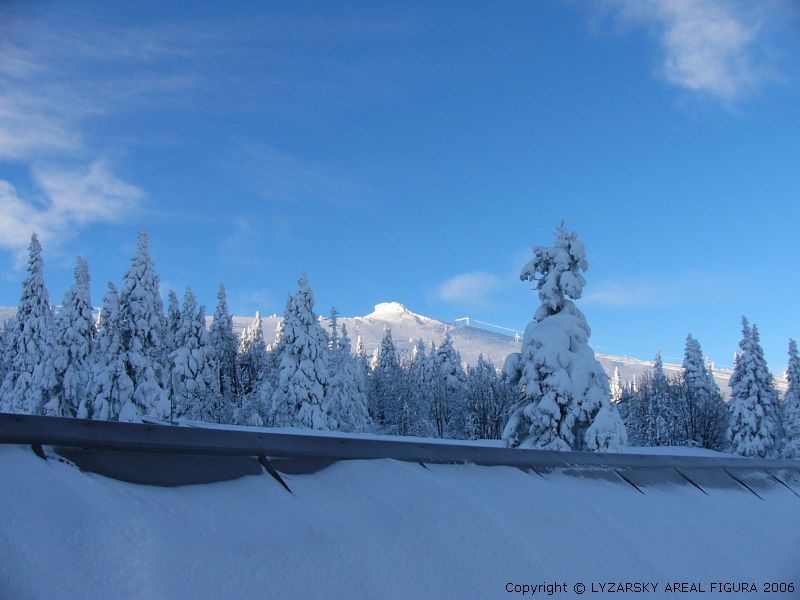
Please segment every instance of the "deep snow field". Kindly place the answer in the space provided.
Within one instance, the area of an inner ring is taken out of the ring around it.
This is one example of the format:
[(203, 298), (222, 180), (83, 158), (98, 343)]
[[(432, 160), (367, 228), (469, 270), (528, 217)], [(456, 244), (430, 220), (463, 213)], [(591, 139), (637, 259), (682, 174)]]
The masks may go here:
[[(265, 473), (223, 483), (167, 488), (129, 484), (82, 472), (64, 461), (39, 459), (28, 447), (0, 446), (0, 598), (123, 598), (344, 598), (348, 599), (433, 598), (487, 599), (520, 597), (505, 590), (508, 583), (580, 582), (631, 581), (688, 582), (743, 581), (800, 582), (800, 498), (779, 485), (762, 494), (763, 500), (738, 488), (712, 488), (706, 495), (692, 486), (649, 486), (642, 495), (627, 485), (596, 477), (551, 473), (543, 476), (508, 467), (413, 464), (387, 460), (339, 462), (312, 475), (286, 475), (292, 494)], [(699, 597), (695, 594), (657, 594), (650, 598)], [(798, 594), (771, 594), (772, 598), (791, 598)], [(549, 597), (579, 598), (572, 592)], [(760, 592), (736, 597), (765, 597)], [(587, 591), (583, 598), (601, 597)]]

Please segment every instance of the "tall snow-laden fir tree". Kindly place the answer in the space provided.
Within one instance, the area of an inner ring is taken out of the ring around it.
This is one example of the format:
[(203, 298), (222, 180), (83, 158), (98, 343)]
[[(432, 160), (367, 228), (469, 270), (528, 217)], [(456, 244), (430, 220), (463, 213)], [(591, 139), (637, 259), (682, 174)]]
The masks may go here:
[(357, 358), (351, 353), (351, 344), (345, 325), (341, 325), (341, 336), (333, 330), (337, 321), (332, 317), (331, 322), (332, 332), (330, 339), (335, 341), (335, 349), (331, 350), (329, 363), (330, 377), (328, 412), (332, 421), (338, 430), (352, 432), (358, 432), (366, 430), (370, 422), (367, 406), (367, 390), (366, 379)]
[(269, 423), (269, 415), (280, 358), (278, 348), (280, 347), (283, 334), (283, 322), (278, 322), (274, 342), (267, 348), (263, 338), (262, 318), (258, 310), (254, 321), (243, 333), (240, 343), (238, 359), (239, 401), (234, 413), (234, 422), (238, 424), (261, 427)]
[(522, 397), (513, 410), (502, 436), (508, 446), (536, 447), (558, 450), (582, 449), (615, 451), (626, 444), (627, 436), (617, 409), (610, 403), (608, 378), (588, 344), (590, 329), (584, 316), (572, 301), (580, 298), (586, 281), (581, 272), (588, 268), (584, 246), (575, 233), (569, 233), (563, 225), (556, 232), (555, 246), (537, 246), (533, 248), (534, 258), (525, 265), (520, 275), (521, 281), (535, 281), (541, 303), (525, 333), (518, 363), (520, 370), (519, 381)]
[(91, 389), (92, 410), (88, 411), (93, 419), (118, 420), (121, 408), (132, 401), (134, 390), (133, 383), (127, 374), (124, 344), (122, 340), (122, 326), (117, 288), (110, 282), (104, 298), (100, 318), (100, 326), (97, 338), (95, 357), (92, 370)]
[(774, 388), (771, 376), (763, 359), (756, 328), (751, 328), (744, 316), (742, 322), (742, 338), (735, 358), (734, 371), (731, 377), (730, 419), (727, 434), (727, 440), (732, 452), (743, 456), (762, 457), (774, 456), (779, 450), (779, 431), (775, 416), (777, 411), (777, 394)]
[(362, 340), (361, 335), (358, 335), (357, 338), (355, 350), (355, 356), (360, 359), (365, 363), (365, 366), (369, 366), (367, 364), (368, 358), (365, 347)]
[(277, 324), (275, 334), (272, 342), (267, 347), (266, 371), (266, 375), (264, 379), (268, 379), (273, 387), (274, 386), (280, 361), (280, 349), (283, 337), (283, 322), (281, 318)]
[(338, 321), (338, 312), (336, 308), (332, 306), (329, 319), (331, 333), (328, 335), (329, 343), (329, 350), (334, 351), (338, 350), (339, 344)]
[(359, 334), (357, 337), (355, 349), (355, 356), (363, 372), (364, 376), (368, 383), (370, 372), (370, 368), (369, 359), (362, 339)]
[(58, 393), (58, 382), (56, 365), (58, 354), (56, 346), (54, 318), (43, 276), (42, 248), (37, 237), (34, 233), (31, 238), (27, 268), (27, 276), (23, 283), (22, 292), (19, 306), (10, 329), (10, 340), (7, 346), (10, 356), (6, 363), (6, 373), (0, 389), (0, 410), (7, 412), (67, 416), (71, 412)]
[(757, 325), (753, 324), (751, 329), (756, 360), (761, 374), (760, 379), (767, 382), (766, 388), (773, 402), (766, 403), (767, 413), (772, 419), (776, 427), (775, 438), (776, 442), (774, 455), (779, 455), (782, 449), (783, 437), (783, 431), (782, 412), (779, 400), (779, 396), (774, 383), (774, 379), (767, 365), (762, 346), (760, 343), (760, 336)]
[(381, 343), (374, 356), (375, 364), (370, 373), (369, 411), (374, 423), (382, 428), (386, 428), (392, 433), (397, 433), (396, 426), (402, 405), (401, 384), (401, 371), (400, 364), (390, 328), (386, 325)]
[(328, 367), (327, 362), (327, 338), (313, 310), (314, 304), (313, 294), (308, 284), (307, 276), (303, 275), (298, 282), (299, 288), (297, 293), (289, 297), (284, 314), (282, 339), (280, 345), (280, 362), (275, 388), (272, 394), (269, 416), (271, 424), (275, 426), (296, 426), (314, 429), (328, 429), (331, 425), (327, 412)]
[(789, 360), (786, 372), (786, 378), (788, 385), (783, 401), (783, 417), (785, 441), (782, 454), (786, 458), (800, 458), (800, 357), (795, 340), (789, 339)]
[(702, 352), (699, 342), (689, 334), (687, 338), (683, 366), (683, 385), (679, 395), (675, 399), (675, 405), (672, 413), (677, 442), (686, 445), (721, 450), (724, 445), (728, 414), (727, 408), (711, 373), (703, 360)]
[(466, 375), (462, 367), (460, 354), (454, 349), (449, 331), (446, 331), (444, 339), (433, 354), (431, 360), (432, 367), (430, 417), (435, 433), (438, 437), (460, 437), (464, 436), (465, 416)]
[(218, 384), (221, 398), (227, 412), (223, 416), (224, 422), (229, 422), (232, 418), (237, 399), (238, 382), (237, 355), (238, 340), (233, 328), (233, 318), (228, 309), (225, 287), (220, 283), (217, 295), (217, 305), (209, 332), (209, 345), (213, 354), (217, 369)]
[(673, 417), (669, 383), (664, 372), (660, 349), (656, 354), (654, 362), (653, 375), (649, 397), (647, 420), (646, 424), (648, 438), (651, 442), (647, 445), (660, 446), (667, 446), (673, 443), (671, 425)]
[(238, 360), (239, 368), (238, 374), (240, 390), (240, 394), (242, 398), (256, 391), (267, 366), (268, 358), (263, 335), (262, 318), (259, 310), (257, 311), (253, 321), (243, 332), (239, 344)]
[(618, 367), (615, 365), (613, 375), (611, 379), (611, 386), (610, 390), (611, 402), (616, 404), (619, 403), (622, 397), (622, 392), (623, 388), (620, 376)]
[(219, 393), (219, 381), (213, 352), (208, 343), (208, 336), (205, 326), (205, 308), (197, 305), (196, 299), (191, 289), (186, 289), (179, 327), (175, 337), (175, 349), (169, 356), (170, 374), (169, 396), (170, 404), (170, 416), (181, 417), (210, 422), (220, 422), (223, 416)]
[(432, 371), (431, 357), (427, 353), (423, 342), (420, 338), (416, 343), (412, 351), (411, 361), (408, 368), (408, 389), (405, 400), (407, 408), (405, 412), (409, 415), (406, 435), (413, 435), (426, 436), (432, 433), (430, 418)]
[[(12, 355), (13, 331), (14, 318), (6, 320), (0, 330), (0, 387), (9, 369), (9, 366)], [(0, 401), (0, 406), (2, 406), (2, 401)]]
[(126, 369), (134, 387), (134, 395), (120, 408), (119, 421), (138, 421), (143, 415), (152, 414), (167, 416), (169, 409), (163, 386), (165, 382), (165, 351), (164, 342), (165, 320), (163, 305), (159, 290), (159, 278), (149, 253), (147, 233), (140, 231), (136, 252), (124, 277), (123, 287), (120, 294), (120, 314), (122, 338), (125, 351)]
[(89, 288), (90, 281), (88, 265), (85, 259), (78, 257), (74, 273), (74, 283), (65, 295), (61, 308), (56, 319), (56, 339), (59, 351), (57, 364), (60, 398), (71, 415), (76, 415), (81, 418), (90, 418), (92, 405), (89, 387), (91, 382), (93, 353), (96, 336), (96, 328)]
[(168, 290), (167, 311), (165, 323), (164, 351), (167, 356), (171, 354), (177, 347), (177, 340), (178, 332), (181, 326), (181, 310), (177, 296), (173, 290)]

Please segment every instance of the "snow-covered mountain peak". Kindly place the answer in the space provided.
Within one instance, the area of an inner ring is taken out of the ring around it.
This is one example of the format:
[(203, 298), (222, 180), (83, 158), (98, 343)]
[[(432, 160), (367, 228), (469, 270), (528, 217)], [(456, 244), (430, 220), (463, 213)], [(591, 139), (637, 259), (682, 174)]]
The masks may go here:
[(410, 312), (406, 306), (398, 302), (390, 301), (392, 302), (383, 302), (375, 305), (374, 310), (369, 316), (383, 316), (393, 314), (408, 313)]
[(430, 318), (413, 312), (401, 303), (393, 301), (376, 304), (373, 312), (363, 318), (372, 320), (389, 321), (391, 322), (401, 320), (412, 320), (418, 323), (433, 321)]

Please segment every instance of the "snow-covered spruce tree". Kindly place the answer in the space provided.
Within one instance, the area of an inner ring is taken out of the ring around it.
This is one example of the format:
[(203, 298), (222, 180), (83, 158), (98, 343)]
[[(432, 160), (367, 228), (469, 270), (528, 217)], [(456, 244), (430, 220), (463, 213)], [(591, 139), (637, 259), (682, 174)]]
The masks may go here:
[(622, 448), (628, 439), (617, 409), (610, 403), (608, 379), (588, 343), (590, 328), (584, 316), (572, 301), (580, 298), (586, 281), (581, 273), (588, 268), (584, 246), (575, 233), (569, 233), (563, 224), (556, 231), (555, 246), (537, 246), (533, 248), (534, 258), (525, 265), (520, 275), (521, 281), (535, 281), (541, 303), (525, 333), (518, 363), (521, 399), (514, 408), (503, 432), (503, 438), (508, 446), (534, 447), (558, 450), (591, 450), (612, 451)]
[(239, 370), (238, 375), (240, 390), (240, 394), (242, 398), (256, 391), (267, 364), (267, 353), (263, 335), (261, 312), (257, 311), (253, 321), (243, 332), (239, 342), (238, 357)]
[(355, 350), (355, 356), (363, 362), (365, 369), (369, 369), (368, 361), (369, 361), (363, 341), (360, 335), (358, 335), (357, 338)]
[(239, 388), (237, 362), (237, 352), (238, 340), (233, 328), (233, 318), (228, 309), (225, 288), (220, 283), (217, 295), (217, 305), (209, 332), (209, 345), (213, 354), (217, 369), (218, 384), (221, 398), (224, 408), (224, 414), (220, 415), (223, 422), (232, 422), (234, 411), (238, 403), (237, 392)]
[(169, 408), (163, 386), (166, 380), (164, 337), (165, 323), (164, 309), (159, 290), (159, 278), (149, 253), (147, 234), (142, 231), (139, 235), (136, 252), (124, 277), (123, 287), (120, 293), (120, 315), (122, 339), (124, 347), (127, 373), (134, 386), (134, 395), (120, 408), (119, 421), (139, 421), (144, 414), (156, 414), (163, 417), (168, 416)]
[[(12, 350), (11, 345), (13, 341), (13, 326), (14, 318), (5, 321), (0, 329), (0, 385), (1, 385), (9, 368), (9, 364), (12, 354)], [(0, 401), (0, 406), (2, 406), (2, 401)]]
[(181, 326), (181, 310), (177, 296), (173, 290), (169, 290), (167, 300), (167, 311), (165, 323), (164, 348), (164, 352), (168, 357), (177, 347), (177, 343), (178, 333)]
[(416, 435), (423, 436), (430, 435), (433, 429), (430, 420), (432, 369), (431, 358), (427, 353), (423, 342), (420, 338), (413, 348), (407, 376), (408, 382), (408, 388), (405, 401), (408, 418), (406, 435)]
[(742, 456), (763, 457), (774, 456), (778, 450), (779, 437), (778, 424), (774, 416), (777, 409), (777, 394), (774, 388), (771, 376), (764, 361), (756, 330), (750, 327), (747, 318), (742, 318), (742, 339), (735, 359), (734, 372), (731, 377), (730, 419), (727, 434), (727, 440), (731, 451)]
[(329, 344), (328, 346), (330, 351), (336, 351), (339, 346), (338, 318), (338, 312), (336, 308), (332, 306), (330, 313), (329, 321), (331, 333), (328, 336)]
[(185, 292), (179, 327), (174, 340), (176, 348), (169, 356), (170, 376), (170, 384), (168, 388), (171, 417), (187, 417), (191, 419), (209, 422), (221, 422), (222, 413), (219, 391), (219, 381), (213, 352), (208, 343), (208, 336), (205, 326), (205, 308), (197, 305), (196, 299), (191, 289), (187, 288)]
[(275, 388), (272, 394), (269, 415), (270, 424), (277, 426), (292, 426), (319, 429), (335, 428), (327, 413), (328, 368), (327, 363), (327, 338), (313, 310), (313, 293), (308, 284), (307, 276), (303, 275), (298, 282), (299, 289), (295, 295), (289, 296), (284, 314), (282, 339), (280, 345), (280, 361)]
[(619, 406), (620, 413), (624, 420), (628, 437), (629, 444), (633, 446), (650, 446), (655, 444), (649, 436), (650, 429), (648, 425), (652, 384), (652, 374), (648, 373), (639, 378), (635, 387), (632, 383), (624, 387), (622, 397)]
[(768, 388), (771, 392), (772, 402), (766, 403), (767, 413), (776, 425), (776, 443), (774, 455), (779, 456), (782, 449), (782, 445), (784, 437), (781, 406), (779, 400), (779, 396), (775, 386), (774, 379), (767, 365), (762, 346), (760, 343), (760, 336), (757, 325), (753, 324), (751, 329), (753, 341), (753, 347), (756, 357), (756, 361), (759, 366), (759, 370), (761, 374), (760, 378), (768, 383)]
[(449, 331), (446, 331), (443, 341), (437, 348), (431, 359), (432, 365), (430, 417), (436, 436), (441, 437), (462, 438), (466, 437), (465, 427), (466, 395), (466, 375), (462, 366), (460, 354), (454, 349)]
[(366, 430), (370, 422), (367, 406), (367, 391), (366, 380), (356, 357), (352, 355), (351, 344), (345, 325), (341, 325), (341, 336), (334, 330), (336, 320), (332, 311), (331, 327), (332, 331), (329, 338), (335, 346), (330, 352), (329, 362), (330, 380), (327, 409), (332, 421), (340, 431), (359, 432)]
[(278, 323), (273, 343), (268, 348), (264, 345), (261, 312), (257, 312), (254, 320), (250, 327), (246, 328), (240, 341), (240, 352), (238, 357), (239, 397), (233, 416), (235, 424), (261, 427), (270, 423), (270, 410), (280, 359), (280, 350), (283, 333), (283, 321)]
[(74, 283), (66, 293), (60, 310), (56, 319), (56, 340), (58, 347), (57, 369), (59, 382), (59, 402), (63, 402), (71, 415), (76, 415), (81, 418), (90, 418), (92, 405), (89, 388), (91, 379), (93, 354), (96, 335), (95, 321), (90, 297), (88, 264), (85, 259), (78, 257), (74, 273)]
[(132, 401), (134, 390), (133, 384), (127, 373), (124, 345), (122, 339), (122, 327), (118, 292), (113, 284), (109, 282), (107, 292), (104, 297), (100, 318), (100, 323), (92, 368), (91, 391), (92, 410), (88, 411), (92, 419), (117, 420), (122, 407)]
[(673, 426), (676, 431), (675, 437), (681, 444), (718, 450), (723, 449), (727, 425), (728, 411), (717, 386), (703, 359), (702, 350), (698, 341), (690, 335), (687, 338), (683, 363), (682, 385), (679, 389), (680, 394), (676, 395), (673, 413)]
[(26, 278), (23, 283), (20, 302), (10, 330), (9, 357), (5, 376), (0, 389), (0, 410), (8, 412), (65, 416), (70, 414), (58, 391), (56, 363), (58, 356), (55, 339), (55, 328), (54, 319), (43, 277), (42, 249), (37, 236), (33, 233), (30, 244)]
[(783, 412), (784, 433), (785, 439), (782, 454), (784, 458), (800, 458), (800, 357), (795, 340), (789, 339), (789, 360), (786, 372), (788, 387), (784, 397), (782, 406)]
[(610, 392), (611, 402), (616, 404), (619, 403), (622, 397), (622, 392), (623, 388), (620, 376), (618, 367), (616, 365), (611, 379), (611, 383)]
[(677, 443), (681, 441), (674, 439), (672, 427), (674, 415), (671, 391), (669, 382), (664, 372), (660, 349), (655, 357), (649, 397), (646, 430), (650, 446), (666, 446)]
[(277, 324), (275, 334), (272, 342), (267, 347), (266, 371), (265, 378), (269, 380), (274, 387), (274, 385), (280, 363), (280, 349), (282, 344), (283, 334), (283, 321), (279, 320)]
[(397, 422), (402, 405), (401, 382), (402, 375), (398, 356), (390, 328), (385, 326), (382, 340), (375, 356), (375, 364), (370, 373), (369, 412), (373, 422), (386, 432), (397, 433)]

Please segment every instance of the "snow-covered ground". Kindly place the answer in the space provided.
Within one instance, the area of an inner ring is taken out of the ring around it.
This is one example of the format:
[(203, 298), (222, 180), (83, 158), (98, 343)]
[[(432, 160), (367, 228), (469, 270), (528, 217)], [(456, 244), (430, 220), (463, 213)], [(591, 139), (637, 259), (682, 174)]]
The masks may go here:
[[(214, 484), (167, 488), (128, 484), (83, 472), (56, 460), (41, 461), (29, 448), (0, 445), (0, 598), (139, 598), (143, 599), (182, 598), (435, 598), (484, 599), (518, 597), (506, 591), (507, 584), (566, 583), (571, 591), (551, 597), (578, 598), (571, 590), (576, 583), (640, 581), (669, 582), (700, 582), (708, 591), (712, 582), (751, 581), (761, 588), (762, 582), (800, 582), (800, 498), (779, 485), (762, 493), (763, 500), (737, 487), (708, 489), (708, 496), (691, 486), (650, 486), (643, 495), (618, 480), (553, 473), (544, 477), (514, 468), (415, 464), (388, 460), (339, 462), (313, 475), (288, 475), (291, 495), (267, 474)], [(650, 597), (697, 597), (670, 593)]]

